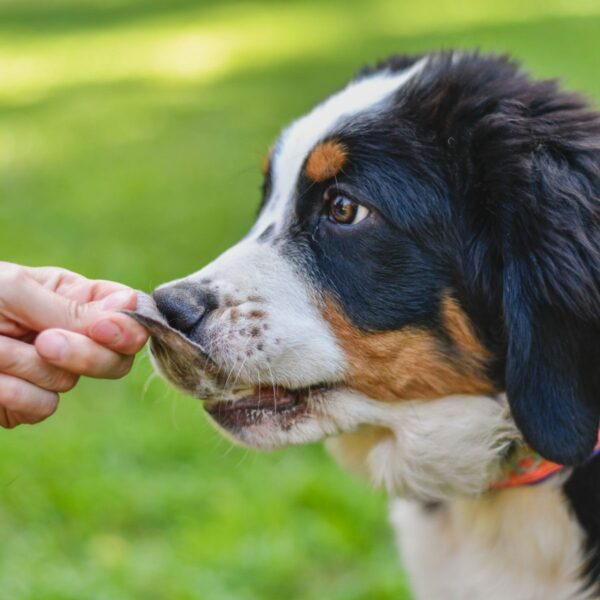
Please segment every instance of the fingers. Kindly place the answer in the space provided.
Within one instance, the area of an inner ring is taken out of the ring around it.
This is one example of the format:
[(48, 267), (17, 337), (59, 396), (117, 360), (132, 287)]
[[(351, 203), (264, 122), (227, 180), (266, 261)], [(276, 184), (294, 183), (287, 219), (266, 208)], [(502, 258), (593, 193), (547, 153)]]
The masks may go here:
[(0, 335), (12, 337), (20, 337), (27, 334), (29, 330), (11, 321), (0, 320)]
[(116, 313), (112, 313), (105, 316), (101, 315), (87, 330), (87, 335), (100, 344), (105, 346), (121, 354), (129, 355), (133, 355), (140, 351), (148, 339), (148, 332), (138, 323), (131, 318), (124, 314)]
[(35, 341), (35, 348), (42, 359), (55, 366), (75, 374), (98, 378), (115, 379), (122, 377), (129, 372), (133, 363), (133, 357), (124, 355), (111, 350), (84, 335), (65, 330), (51, 329), (39, 334)]
[(59, 392), (66, 392), (76, 385), (79, 375), (115, 379), (129, 373), (133, 360), (133, 355), (140, 350), (148, 338), (148, 334), (140, 324), (119, 311), (136, 309), (137, 295), (135, 291), (120, 284), (108, 281), (91, 281), (75, 273), (51, 267), (31, 268), (0, 262), (0, 426), (11, 427), (21, 423), (35, 423), (49, 416), (56, 410)]
[(80, 303), (86, 303), (101, 300), (119, 291), (130, 291), (130, 288), (122, 284), (116, 282), (104, 280), (91, 280), (79, 274), (57, 267), (23, 267), (29, 274), (34, 279), (46, 288), (68, 298), (75, 300)]
[(29, 382), (39, 387), (49, 391), (62, 393), (71, 390), (76, 384), (79, 376), (43, 361), (33, 345), (17, 340), (6, 337), (0, 336), (0, 373), (13, 376)]
[[(28, 269), (0, 263), (0, 307), (4, 315), (16, 323), (35, 331), (56, 328), (79, 332), (88, 335), (100, 343), (122, 354), (133, 354), (141, 349), (148, 337), (146, 331), (138, 322), (116, 311), (128, 309), (133, 310), (137, 303), (137, 292), (114, 282), (92, 281), (63, 270), (50, 268)], [(68, 295), (87, 299), (83, 303)], [(65, 295), (58, 294), (52, 288), (60, 289)], [(88, 298), (102, 298), (88, 303)], [(44, 276), (50, 288), (42, 283)], [(78, 286), (87, 287), (85, 291), (78, 290)]]
[(36, 423), (45, 419), (54, 413), (58, 405), (58, 394), (40, 388), (28, 382), (10, 375), (0, 374), (0, 427), (11, 428), (23, 423)]
[(121, 290), (97, 302), (82, 303), (57, 293), (38, 282), (24, 269), (17, 268), (11, 269), (6, 268), (0, 271), (0, 302), (3, 314), (19, 324), (38, 331), (54, 327), (75, 331), (84, 332), (97, 320), (103, 311), (112, 310), (134, 309), (137, 302), (137, 296), (134, 290)]

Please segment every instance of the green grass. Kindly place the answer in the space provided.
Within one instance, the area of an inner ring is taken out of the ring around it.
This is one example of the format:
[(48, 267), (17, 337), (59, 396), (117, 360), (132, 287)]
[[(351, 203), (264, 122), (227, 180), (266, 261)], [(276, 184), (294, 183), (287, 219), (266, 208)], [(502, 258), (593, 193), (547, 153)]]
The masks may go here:
[[(285, 122), (343, 83), (362, 63), (390, 53), (453, 47), (493, 49), (519, 55), (536, 74), (558, 76), (596, 99), (600, 98), (600, 5), (594, 0), (476, 2), (373, 0), (365, 1), (203, 2), (191, 0), (0, 0), (0, 258), (30, 264), (59, 264), (94, 277), (113, 278), (144, 289), (195, 270), (234, 242), (250, 225), (258, 198), (259, 166), (266, 149)], [(385, 497), (339, 471), (319, 445), (260, 455), (232, 447), (210, 428), (197, 402), (179, 395), (152, 377), (147, 356), (141, 355), (131, 376), (123, 382), (86, 381), (63, 398), (59, 413), (43, 425), (0, 433), (0, 597), (13, 600), (64, 599), (375, 599), (410, 598), (387, 523)]]

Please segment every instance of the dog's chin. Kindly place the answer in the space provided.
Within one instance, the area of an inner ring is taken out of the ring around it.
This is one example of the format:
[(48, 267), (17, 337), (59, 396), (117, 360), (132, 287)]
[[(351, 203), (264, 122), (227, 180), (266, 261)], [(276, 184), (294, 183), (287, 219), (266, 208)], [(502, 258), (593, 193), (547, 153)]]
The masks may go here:
[(235, 398), (225, 400), (212, 398), (205, 401), (205, 409), (220, 430), (235, 441), (249, 447), (266, 450), (274, 449), (289, 445), (308, 443), (318, 441), (337, 432), (325, 416), (327, 399), (339, 390), (339, 386), (327, 385), (319, 385), (295, 389), (291, 389), (278, 385), (255, 385)]

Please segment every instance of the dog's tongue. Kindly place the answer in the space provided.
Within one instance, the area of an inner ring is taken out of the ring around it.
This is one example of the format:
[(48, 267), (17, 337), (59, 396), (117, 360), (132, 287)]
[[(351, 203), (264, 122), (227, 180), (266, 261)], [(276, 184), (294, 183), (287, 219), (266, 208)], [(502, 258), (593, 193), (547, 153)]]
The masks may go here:
[(136, 311), (123, 311), (136, 320), (148, 330), (157, 349), (166, 350), (170, 353), (176, 354), (178, 359), (185, 358), (191, 363), (201, 364), (202, 369), (213, 363), (203, 348), (198, 344), (187, 338), (184, 334), (170, 326), (164, 316), (159, 310), (153, 298), (143, 292), (138, 292), (138, 299)]

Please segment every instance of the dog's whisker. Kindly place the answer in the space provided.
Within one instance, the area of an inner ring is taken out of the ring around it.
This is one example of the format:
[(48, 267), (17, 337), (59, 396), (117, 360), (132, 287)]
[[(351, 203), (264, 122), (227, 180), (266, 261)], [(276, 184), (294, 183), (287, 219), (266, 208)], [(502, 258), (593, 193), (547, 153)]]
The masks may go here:
[(142, 388), (142, 400), (145, 400), (150, 387), (153, 382), (160, 379), (160, 377), (158, 373), (154, 371), (150, 373), (146, 379)]

